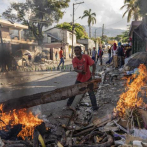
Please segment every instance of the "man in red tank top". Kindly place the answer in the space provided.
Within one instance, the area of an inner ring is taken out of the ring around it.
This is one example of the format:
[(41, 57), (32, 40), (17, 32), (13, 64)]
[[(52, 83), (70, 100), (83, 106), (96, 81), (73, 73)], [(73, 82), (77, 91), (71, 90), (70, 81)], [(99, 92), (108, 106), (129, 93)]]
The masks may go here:
[[(95, 71), (96, 67), (94, 62), (89, 56), (84, 54), (82, 56), (81, 51), (82, 51), (80, 46), (76, 46), (74, 50), (76, 57), (72, 60), (73, 68), (74, 66), (74, 71), (78, 73), (76, 82), (74, 83), (76, 84), (86, 82), (92, 80), (92, 76), (96, 75), (95, 74)], [(93, 90), (88, 92), (90, 93), (89, 94), (92, 105), (92, 109), (94, 110), (98, 110), (98, 108), (95, 95)], [(70, 97), (67, 103), (68, 108), (73, 102), (75, 97)], [(88, 67), (92, 66), (93, 68), (92, 73), (90, 72), (90, 68)]]

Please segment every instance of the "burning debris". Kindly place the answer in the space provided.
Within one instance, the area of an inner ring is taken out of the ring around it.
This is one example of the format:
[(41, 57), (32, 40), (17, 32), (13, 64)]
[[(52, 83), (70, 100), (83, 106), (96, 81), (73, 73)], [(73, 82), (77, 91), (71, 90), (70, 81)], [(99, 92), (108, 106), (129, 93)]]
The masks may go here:
[[(146, 85), (147, 79), (147, 71), (145, 65), (139, 65), (139, 73), (133, 75), (127, 79), (127, 83), (124, 83), (124, 79), (120, 80), (116, 79), (109, 84), (108, 83), (100, 86), (97, 93), (97, 96), (102, 97), (98, 99), (100, 106), (99, 114), (93, 115), (91, 111), (88, 111), (90, 106), (88, 102), (88, 98), (84, 98), (77, 109), (76, 112), (72, 118), (70, 125), (70, 129), (67, 129), (67, 137), (66, 142), (62, 142), (63, 146), (82, 147), (103, 147), (118, 146), (122, 147), (126, 145), (127, 147), (131, 142), (133, 146), (134, 145), (143, 147), (147, 145), (146, 139), (147, 139), (146, 135), (147, 133), (146, 128), (147, 114), (145, 102), (142, 96), (141, 97), (142, 93), (146, 98), (146, 93), (142, 92), (142, 91)], [(116, 99), (112, 99), (119, 91), (120, 99), (116, 101)], [(112, 114), (110, 112), (110, 108), (106, 109), (109, 107), (111, 102), (111, 107), (116, 107)], [(105, 77), (109, 82), (109, 74)], [(125, 85), (127, 86), (123, 91), (121, 88)], [(106, 98), (110, 96), (109, 100)], [(111, 92), (113, 94), (111, 97)], [(118, 106), (115, 106), (115, 102), (116, 104)], [(117, 89), (119, 88), (122, 90)]]
[[(9, 131), (9, 129), (14, 127), (15, 126), (21, 125), (20, 131), (17, 136), (17, 137), (21, 137), (24, 141), (25, 139), (25, 137), (30, 137), (31, 140), (33, 137), (34, 130), (36, 126), (40, 125), (43, 121), (43, 120), (38, 119), (36, 115), (35, 117), (32, 113), (33, 112), (27, 112), (27, 110), (26, 109), (22, 109), (17, 111), (17, 110), (10, 111), (9, 113), (4, 113), (3, 111), (3, 107), (4, 106), (0, 105), (1, 116), (0, 117), (1, 123), (2, 121), (0, 128), (2, 130)], [(2, 135), (1, 137), (3, 137)]]
[[(133, 109), (145, 106), (145, 103), (144, 103), (142, 98), (138, 97), (138, 94), (143, 86), (145, 86), (147, 78), (147, 71), (145, 66), (144, 65), (140, 65), (139, 70), (139, 75), (134, 74), (134, 75), (131, 76), (133, 77), (128, 78), (127, 82), (127, 86), (126, 90), (127, 90), (126, 92), (120, 95), (120, 98), (117, 104), (117, 106), (115, 110), (116, 111), (117, 111), (119, 116), (122, 117), (127, 113), (126, 110), (128, 111), (130, 111), (128, 110), (133, 111)], [(131, 79), (133, 79), (132, 83), (130, 84)]]

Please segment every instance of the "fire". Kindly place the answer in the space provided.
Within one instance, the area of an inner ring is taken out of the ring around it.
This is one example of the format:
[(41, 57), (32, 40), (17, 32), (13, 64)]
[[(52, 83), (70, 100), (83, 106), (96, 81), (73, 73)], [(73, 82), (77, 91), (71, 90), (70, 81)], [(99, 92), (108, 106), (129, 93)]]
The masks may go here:
[(1, 114), (0, 119), (4, 122), (1, 122), (0, 127), (1, 130), (6, 130), (6, 126), (10, 125), (11, 129), (15, 125), (21, 124), (22, 125), (22, 129), (17, 136), (18, 137), (22, 137), (22, 139), (25, 139), (25, 137), (29, 137), (33, 138), (33, 133), (36, 126), (40, 125), (43, 121), (44, 120), (41, 120), (32, 114), (32, 112), (27, 112), (27, 110), (26, 109), (22, 109), (18, 111), (14, 110), (12, 112), (6, 113), (3, 112), (3, 107), (4, 106), (0, 105), (0, 109), (1, 113), (0, 116)]
[(127, 109), (131, 109), (131, 110), (136, 107), (139, 107), (144, 105), (143, 99), (140, 97), (138, 97), (138, 94), (143, 86), (146, 84), (147, 76), (147, 70), (145, 66), (146, 65), (141, 64), (139, 67), (139, 75), (133, 74), (135, 75), (132, 75), (131, 79), (133, 79), (133, 81), (130, 85), (129, 82), (130, 84), (130, 78), (128, 78), (127, 83), (126, 92), (121, 94), (120, 97), (119, 102), (118, 100), (117, 106), (115, 110), (116, 111), (117, 111), (119, 116), (123, 117), (125, 113), (125, 112)]

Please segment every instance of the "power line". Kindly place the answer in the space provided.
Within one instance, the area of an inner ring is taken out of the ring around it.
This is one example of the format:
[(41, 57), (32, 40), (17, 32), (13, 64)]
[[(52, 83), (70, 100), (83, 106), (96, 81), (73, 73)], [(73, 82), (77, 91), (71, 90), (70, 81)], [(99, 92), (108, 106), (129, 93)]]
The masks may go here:
[(116, 24), (122, 21), (123, 19), (119, 21), (109, 25), (106, 25), (106, 27)]
[(76, 11), (80, 5), (80, 3), (75, 10), (75, 13)]
[(87, 8), (89, 9), (89, 8), (86, 3), (84, 3)]

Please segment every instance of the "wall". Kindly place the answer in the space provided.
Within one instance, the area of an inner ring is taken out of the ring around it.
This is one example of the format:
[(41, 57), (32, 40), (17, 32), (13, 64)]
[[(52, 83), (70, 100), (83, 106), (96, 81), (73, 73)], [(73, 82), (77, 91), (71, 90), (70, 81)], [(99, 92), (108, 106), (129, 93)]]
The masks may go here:
[(85, 47), (85, 51), (88, 51), (89, 49), (93, 49), (94, 46), (95, 48), (95, 42), (93, 40), (89, 39), (79, 39), (77, 42), (84, 45)]
[(78, 39), (77, 42), (81, 44), (88, 45), (88, 39)]
[[(64, 46), (65, 45), (67, 44), (72, 45), (72, 33), (66, 30), (58, 29), (59, 28), (54, 28), (52, 29), (47, 31), (44, 33), (49, 33), (53, 35), (55, 37), (61, 40), (62, 40)], [(73, 35), (74, 41), (73, 39), (73, 44), (76, 44), (76, 35), (75, 34)], [(45, 36), (44, 42), (47, 42), (48, 39), (47, 40)], [(51, 37), (47, 37), (49, 38)], [(50, 43), (49, 41), (48, 43)]]
[(10, 39), (10, 37), (9, 28), (2, 27), (1, 30), (2, 34), (2, 38), (6, 38)]
[(44, 33), (49, 33), (56, 37), (57, 38), (61, 40), (63, 39), (62, 30), (57, 28), (54, 28)]
[(92, 51), (93, 47), (95, 47), (95, 42), (93, 40), (89, 39), (88, 40), (88, 49), (91, 49)]
[(88, 39), (80, 39), (78, 40), (77, 41), (77, 42), (84, 45), (85, 46), (85, 50), (87, 53), (88, 49)]
[[(72, 45), (72, 33), (68, 31), (66, 31), (67, 37), (66, 35), (67, 40), (66, 43), (69, 43), (67, 44)], [(74, 35), (73, 33), (73, 43), (74, 47), (76, 43), (77, 42), (76, 37), (75, 33)]]
[[(58, 43), (45, 44), (44, 46), (51, 49), (51, 60), (55, 60), (55, 52), (60, 50), (62, 44), (60, 42)], [(64, 53), (65, 58), (68, 59), (69, 59), (69, 46), (67, 45), (63, 45), (65, 46), (62, 46)], [(59, 53), (58, 56), (59, 58)]]

